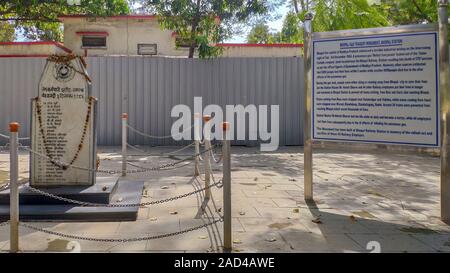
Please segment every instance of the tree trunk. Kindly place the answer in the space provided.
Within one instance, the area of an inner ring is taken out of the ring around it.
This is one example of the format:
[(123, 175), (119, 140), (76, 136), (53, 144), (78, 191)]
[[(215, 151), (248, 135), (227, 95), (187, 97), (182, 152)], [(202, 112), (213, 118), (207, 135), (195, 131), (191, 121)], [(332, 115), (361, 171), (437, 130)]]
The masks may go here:
[(295, 13), (298, 14), (299, 14), (298, 1), (299, 0), (293, 0), (293, 4)]
[(191, 30), (190, 45), (188, 58), (193, 58), (194, 56), (196, 44), (196, 34), (198, 25), (200, 18), (200, 10), (201, 0), (197, 0), (196, 5), (196, 14), (194, 17), (192, 21)]
[(196, 44), (195, 37), (196, 39), (196, 30), (198, 25), (198, 21), (197, 18), (194, 18), (193, 23), (192, 21), (191, 32), (190, 42), (189, 53), (188, 58), (193, 58), (194, 56)]

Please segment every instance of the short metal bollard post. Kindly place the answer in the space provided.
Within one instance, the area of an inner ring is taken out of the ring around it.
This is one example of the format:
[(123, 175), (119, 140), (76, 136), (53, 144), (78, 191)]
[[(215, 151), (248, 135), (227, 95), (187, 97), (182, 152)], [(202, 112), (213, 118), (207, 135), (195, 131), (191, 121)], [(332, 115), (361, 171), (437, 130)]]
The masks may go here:
[(224, 122), (222, 126), (223, 128), (223, 144), (222, 148), (223, 162), (223, 199), (224, 234), (224, 251), (229, 252), (232, 250), (232, 229), (231, 196), (231, 149), (229, 137), (228, 135), (230, 126), (229, 122)]
[(209, 115), (205, 115), (204, 114), (203, 119), (205, 123), (204, 134), (205, 149), (209, 152), (204, 153), (205, 171), (205, 188), (206, 186), (205, 195), (205, 199), (210, 199), (211, 195), (210, 183), (211, 177), (211, 170), (210, 153), (212, 152), (207, 150), (211, 150), (211, 127), (209, 121), (211, 120), (211, 116)]
[(196, 176), (196, 177), (200, 175), (200, 157), (199, 159), (200, 153), (200, 149), (201, 131), (200, 125), (201, 121), (201, 118), (200, 113), (195, 113), (194, 116), (194, 137), (195, 151), (195, 155), (197, 155), (195, 158), (195, 163), (194, 176)]
[(18, 122), (13, 122), (9, 124), (10, 134), (10, 252), (15, 253), (19, 251), (19, 202), (18, 179), (18, 131), (20, 126)]
[(122, 176), (124, 177), (126, 176), (127, 168), (127, 129), (128, 115), (127, 113), (123, 113), (122, 116)]

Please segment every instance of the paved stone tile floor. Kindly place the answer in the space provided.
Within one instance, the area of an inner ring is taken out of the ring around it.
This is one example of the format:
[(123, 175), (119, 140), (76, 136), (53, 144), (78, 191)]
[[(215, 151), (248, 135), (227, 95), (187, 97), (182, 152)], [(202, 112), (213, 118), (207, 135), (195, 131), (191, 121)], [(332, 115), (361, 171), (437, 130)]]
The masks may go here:
[[(301, 147), (283, 147), (272, 153), (260, 153), (258, 147), (232, 147), (232, 207), (234, 252), (369, 252), (374, 241), (379, 244), (381, 252), (450, 252), (450, 226), (440, 221), (439, 186), (440, 161), (438, 157), (425, 154), (384, 150), (352, 151), (337, 149), (316, 149), (314, 156), (314, 185), (315, 203), (306, 203), (303, 198), (303, 155)], [(163, 204), (140, 208), (137, 221), (101, 223), (81, 222), (32, 222), (36, 226), (63, 233), (98, 238), (127, 238), (157, 235), (179, 231), (206, 223), (217, 218), (222, 211), (222, 189), (212, 188), (213, 199), (205, 203), (203, 193)], [(124, 243), (99, 242), (67, 239), (24, 228), (20, 228), (20, 249), (27, 252), (43, 251), (124, 252), (220, 252), (223, 241), (222, 222), (204, 228), (172, 237), (152, 240)], [(204, 181), (193, 177), (193, 161), (188, 161), (186, 166), (169, 170), (127, 175), (130, 180), (146, 180), (142, 201), (157, 200), (193, 191), (204, 186)], [(193, 150), (186, 150), (174, 156), (167, 156), (175, 147), (142, 147), (147, 153), (137, 152), (130, 156), (130, 161), (134, 164), (147, 167), (173, 162), (193, 154)], [(120, 147), (100, 147), (101, 169), (121, 169)], [(8, 181), (8, 152), (3, 150), (0, 154), (0, 184)], [(0, 230), (0, 251), (7, 252), (9, 248), (9, 226), (2, 226)], [(20, 179), (28, 180), (28, 153), (20, 152)], [(213, 164), (214, 177), (218, 180), (222, 174), (221, 164)]]

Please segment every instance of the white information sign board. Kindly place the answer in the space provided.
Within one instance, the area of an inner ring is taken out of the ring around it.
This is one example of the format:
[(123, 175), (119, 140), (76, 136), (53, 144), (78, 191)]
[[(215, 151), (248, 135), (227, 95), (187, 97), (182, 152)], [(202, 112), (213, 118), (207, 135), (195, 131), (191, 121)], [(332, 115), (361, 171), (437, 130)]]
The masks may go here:
[(349, 141), (438, 147), (439, 142), (438, 47), (438, 34), (433, 31), (401, 34), (379, 35), (313, 40), (312, 57), (312, 139), (322, 141)]

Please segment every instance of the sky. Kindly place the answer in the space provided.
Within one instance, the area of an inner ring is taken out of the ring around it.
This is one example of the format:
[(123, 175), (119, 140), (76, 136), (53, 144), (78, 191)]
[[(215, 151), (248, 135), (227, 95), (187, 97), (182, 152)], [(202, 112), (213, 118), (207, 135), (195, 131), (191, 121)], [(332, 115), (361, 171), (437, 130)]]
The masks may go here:
[[(272, 32), (276, 32), (281, 30), (284, 17), (285, 13), (286, 15), (288, 11), (289, 10), (286, 4), (281, 6), (275, 11), (280, 15), (281, 15), (279, 19), (267, 23), (267, 24)], [(223, 41), (226, 43), (246, 43), (246, 37), (248, 33), (248, 32), (244, 34), (243, 35), (231, 37), (230, 39)]]

